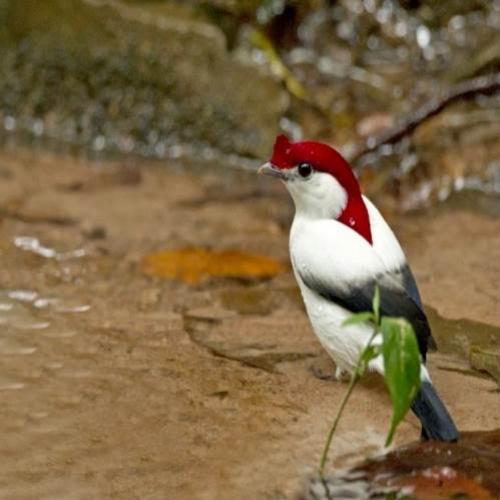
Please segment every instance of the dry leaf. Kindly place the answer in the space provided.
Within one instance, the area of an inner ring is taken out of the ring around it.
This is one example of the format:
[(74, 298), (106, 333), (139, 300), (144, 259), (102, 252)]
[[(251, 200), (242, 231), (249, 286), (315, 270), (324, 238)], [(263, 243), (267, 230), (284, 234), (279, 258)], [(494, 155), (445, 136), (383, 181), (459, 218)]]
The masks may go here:
[(149, 276), (170, 279), (178, 279), (190, 284), (196, 284), (211, 277), (224, 277), (250, 279), (263, 279), (270, 278), (285, 271), (285, 267), (279, 262), (264, 256), (247, 254), (239, 251), (228, 251), (216, 252), (203, 249), (192, 248), (175, 251), (167, 251), (149, 255), (143, 258), (141, 265), (142, 271)]

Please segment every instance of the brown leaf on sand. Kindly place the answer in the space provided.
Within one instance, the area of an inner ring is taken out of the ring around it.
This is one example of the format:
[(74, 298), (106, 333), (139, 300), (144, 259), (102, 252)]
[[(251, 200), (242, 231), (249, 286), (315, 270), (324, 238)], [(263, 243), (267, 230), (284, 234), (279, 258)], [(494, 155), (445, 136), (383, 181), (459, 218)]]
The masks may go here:
[(177, 279), (189, 284), (195, 284), (212, 277), (220, 277), (246, 279), (267, 279), (284, 272), (286, 268), (282, 263), (261, 255), (253, 255), (238, 251), (224, 251), (218, 252), (196, 248), (189, 248), (176, 251), (164, 251), (144, 257), (141, 263), (141, 270), (149, 276), (170, 279)]

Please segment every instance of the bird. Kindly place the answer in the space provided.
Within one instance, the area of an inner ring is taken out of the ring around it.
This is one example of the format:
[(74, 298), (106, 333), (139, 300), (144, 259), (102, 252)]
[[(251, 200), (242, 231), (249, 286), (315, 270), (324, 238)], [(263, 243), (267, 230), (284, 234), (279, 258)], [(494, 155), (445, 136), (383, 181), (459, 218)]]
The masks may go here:
[[(375, 287), (380, 289), (380, 316), (403, 317), (413, 326), (421, 357), (420, 375), (421, 379), (420, 389), (410, 407), (422, 425), (421, 439), (454, 442), (460, 438), (457, 427), (434, 387), (425, 364), (428, 350), (436, 348), (415, 279), (398, 239), (375, 205), (362, 193), (359, 183), (349, 163), (332, 147), (323, 143), (312, 141), (291, 142), (285, 135), (279, 135), (275, 141), (271, 158), (258, 169), (258, 173), (280, 179), (285, 185), (295, 205), (295, 212), (289, 235), (289, 252), (294, 275), (299, 287), (311, 325), (321, 344), (336, 364), (336, 377), (345, 373), (352, 376), (359, 357), (373, 333), (373, 327), (366, 323), (343, 326), (344, 321), (356, 313), (371, 310)], [(384, 375), (382, 354), (369, 362), (368, 369)]]

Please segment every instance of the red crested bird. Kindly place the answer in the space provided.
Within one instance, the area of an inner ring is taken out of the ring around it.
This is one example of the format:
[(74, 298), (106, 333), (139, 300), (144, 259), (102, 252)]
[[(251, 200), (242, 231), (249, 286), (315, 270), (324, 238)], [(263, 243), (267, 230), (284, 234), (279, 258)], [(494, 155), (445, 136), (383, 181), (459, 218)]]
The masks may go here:
[[(284, 135), (277, 137), (271, 159), (259, 169), (259, 173), (275, 177), (283, 181), (295, 204), (295, 214), (290, 233), (290, 255), (295, 277), (300, 288), (311, 324), (322, 345), (335, 362), (338, 376), (343, 372), (352, 373), (359, 357), (373, 331), (368, 323), (342, 327), (343, 322), (353, 314), (370, 310), (376, 284), (380, 290), (380, 312), (382, 316), (404, 317), (411, 323), (416, 335), (421, 355), (421, 388), (412, 405), (412, 409), (422, 424), (422, 438), (456, 442), (459, 436), (457, 428), (431, 382), (425, 363), (428, 349), (435, 346), (414, 277), (398, 240), (374, 204), (362, 194), (359, 184), (350, 166), (340, 154), (328, 145), (310, 141), (292, 143)], [(370, 362), (369, 369), (383, 374), (383, 361), (381, 355)]]

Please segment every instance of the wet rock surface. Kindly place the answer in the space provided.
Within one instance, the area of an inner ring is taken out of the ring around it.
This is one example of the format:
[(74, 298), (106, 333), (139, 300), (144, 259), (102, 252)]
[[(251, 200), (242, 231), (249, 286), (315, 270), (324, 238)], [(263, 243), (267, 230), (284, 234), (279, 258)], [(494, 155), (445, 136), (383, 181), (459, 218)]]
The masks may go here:
[(474, 499), (491, 499), (498, 498), (500, 491), (500, 477), (498, 473), (500, 466), (500, 429), (489, 432), (473, 432), (463, 433), (458, 443), (419, 442), (404, 446), (384, 456), (379, 457), (336, 477), (312, 480), (303, 498), (310, 500), (314, 499), (345, 498), (381, 499), (398, 495), (404, 498), (429, 499), (469, 498)]
[[(265, 281), (249, 282), (217, 278), (195, 285), (145, 276), (141, 270), (142, 257), (155, 252), (195, 246), (219, 251), (235, 249), (268, 256), (286, 265), (290, 204), (281, 185), (267, 183), (253, 175), (223, 170), (137, 163), (134, 159), (111, 163), (93, 163), (47, 153), (10, 150), (0, 154), (0, 171), (4, 173), (0, 187), (0, 327), (0, 422), (4, 433), (0, 445), (0, 496), (11, 499), (44, 498), (218, 498), (291, 498), (303, 489), (304, 478), (314, 474), (327, 430), (347, 386), (327, 379), (334, 368), (311, 333), (290, 272)], [(500, 327), (497, 281), (498, 220), (482, 213), (454, 206), (436, 212), (390, 219), (406, 249), (426, 302), (437, 311), (436, 336), (441, 344), (443, 324), (450, 320), (488, 323), (488, 333)], [(429, 368), (435, 384), (462, 432), (500, 428), (500, 401), (494, 379), (472, 370), (466, 350), (430, 355)], [(366, 457), (381, 455), (391, 413), (387, 392), (377, 377), (365, 380), (355, 392), (333, 444), (330, 469), (358, 465)], [(418, 422), (409, 415), (398, 430), (396, 445), (418, 440)], [(498, 348), (498, 336), (492, 335), (493, 344), (477, 343), (483, 349)], [(467, 240), (467, 253), (455, 242)]]
[[(236, 314), (223, 315), (220, 311), (217, 319), (208, 312), (188, 311), (186, 315), (186, 328), (192, 338), (197, 344), (206, 348), (218, 356), (239, 361), (244, 364), (271, 372), (276, 371), (278, 363), (316, 357), (319, 350), (315, 340), (302, 334), (309, 324), (301, 311), (294, 313), (287, 312), (268, 316), (248, 316), (242, 317)], [(208, 328), (207, 323), (220, 323)], [(280, 339), (278, 343), (274, 339)]]

